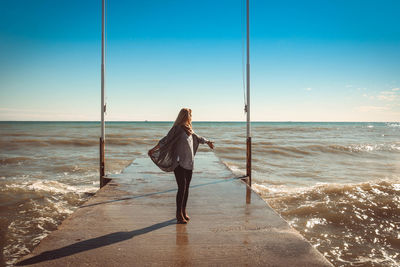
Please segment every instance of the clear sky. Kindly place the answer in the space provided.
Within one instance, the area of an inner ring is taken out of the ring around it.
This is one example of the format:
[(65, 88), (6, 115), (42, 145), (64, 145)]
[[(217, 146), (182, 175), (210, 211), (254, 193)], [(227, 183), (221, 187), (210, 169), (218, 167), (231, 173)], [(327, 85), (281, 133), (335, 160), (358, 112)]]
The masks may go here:
[[(400, 121), (400, 0), (355, 1), (351, 0), (281, 1), (251, 0), (251, 78), (252, 120), (265, 121)], [(132, 1), (109, 0), (107, 4), (107, 75), (106, 80), (107, 120), (174, 120), (181, 107), (192, 107), (194, 120), (213, 121), (245, 120), (243, 109), (242, 52), (244, 17), (244, 0), (167, 1), (163, 0)], [(78, 0), (0, 0), (0, 120), (100, 120), (101, 0)]]

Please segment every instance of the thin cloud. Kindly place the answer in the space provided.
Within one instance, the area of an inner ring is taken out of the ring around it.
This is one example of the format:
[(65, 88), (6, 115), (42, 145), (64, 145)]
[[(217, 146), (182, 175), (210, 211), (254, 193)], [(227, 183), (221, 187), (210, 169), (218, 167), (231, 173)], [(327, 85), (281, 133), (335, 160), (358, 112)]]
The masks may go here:
[(313, 89), (311, 88), (306, 88), (306, 91), (311, 91)]
[(371, 95), (365, 94), (361, 95), (366, 98), (373, 99), (375, 99), (375, 97)]
[(386, 111), (390, 110), (390, 108), (381, 106), (361, 106), (354, 108), (358, 111), (363, 112), (380, 111)]
[[(384, 91), (380, 92), (380, 94), (376, 97), (380, 100), (393, 102), (392, 101), (398, 100), (396, 99), (400, 98), (400, 96), (396, 91), (398, 90), (393, 91), (393, 88), (392, 91)], [(399, 88), (394, 88), (397, 89)]]

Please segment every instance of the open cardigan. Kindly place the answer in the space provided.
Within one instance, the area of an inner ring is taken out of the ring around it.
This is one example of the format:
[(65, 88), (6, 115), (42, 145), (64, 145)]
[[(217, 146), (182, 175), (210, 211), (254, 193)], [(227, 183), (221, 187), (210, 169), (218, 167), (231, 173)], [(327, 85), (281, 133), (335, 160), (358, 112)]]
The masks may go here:
[[(162, 170), (166, 172), (170, 172), (174, 170), (179, 164), (177, 160), (177, 153), (176, 144), (180, 138), (180, 136), (185, 130), (180, 126), (173, 126), (165, 137), (164, 137), (158, 142), (159, 148), (153, 151), (153, 152), (150, 156), (151, 160)], [(196, 154), (199, 144), (203, 144), (208, 141), (204, 138), (199, 136), (195, 133), (192, 134), (193, 140), (193, 153)]]

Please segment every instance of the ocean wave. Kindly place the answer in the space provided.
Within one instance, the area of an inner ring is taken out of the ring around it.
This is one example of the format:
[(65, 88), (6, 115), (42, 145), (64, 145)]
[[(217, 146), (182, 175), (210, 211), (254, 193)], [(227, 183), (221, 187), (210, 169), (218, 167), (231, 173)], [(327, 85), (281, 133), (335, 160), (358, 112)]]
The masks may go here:
[(34, 133), (28, 132), (30, 133), (16, 132), (3, 132), (5, 133), (0, 133), (0, 137), (4, 138), (5, 137), (18, 137), (22, 136), (37, 137), (49, 137), (49, 134), (47, 133)]
[[(69, 165), (68, 163), (65, 163), (61, 164), (55, 164), (47, 169), (46, 170), (55, 174), (61, 174), (61, 173), (65, 175), (76, 174), (84, 174), (92, 172), (90, 173), (94, 174), (97, 173), (98, 168), (99, 167), (94, 164), (89, 165), (91, 164)], [(98, 161), (93, 161), (93, 163), (97, 162)]]
[(245, 154), (239, 155), (241, 154), (224, 154), (223, 157), (224, 160), (231, 160), (244, 161), (246, 160), (246, 156)]
[(222, 161), (225, 166), (235, 175), (237, 176), (241, 176), (245, 175), (246, 172), (240, 167), (232, 163), (224, 161)]
[(350, 153), (364, 152), (381, 151), (396, 152), (400, 150), (400, 143), (390, 143), (386, 144), (382, 143), (383, 144), (362, 144), (340, 145), (336, 144), (324, 145), (318, 145), (320, 144), (305, 146), (302, 148), (312, 151), (317, 151), (327, 153), (332, 153), (336, 154), (339, 153), (352, 154)]
[(285, 186), (277, 186), (258, 184), (254, 184), (253, 188), (295, 228), (299, 231), (319, 250), (332, 262), (337, 265), (353, 266), (359, 264), (366, 266), (373, 266), (377, 265), (394, 266), (400, 261), (398, 235), (400, 228), (400, 179), (393, 179), (389, 180), (380, 180), (354, 184), (322, 184), (307, 188), (289, 188)]
[(120, 140), (126, 139), (133, 140), (131, 139), (138, 140), (145, 140), (153, 142), (155, 142), (159, 140), (158, 138), (148, 138), (152, 135), (150, 134), (151, 133), (147, 134), (143, 132), (135, 132), (135, 134), (132, 134), (132, 130), (138, 131), (136, 130), (138, 129), (131, 129), (131, 131), (124, 133), (107, 133), (106, 136), (106, 140), (111, 139), (122, 139)]
[[(8, 150), (10, 149), (14, 149), (32, 147), (46, 147), (50, 146), (81, 147), (92, 147), (99, 146), (99, 142), (96, 138), (90, 139), (84, 139), (80, 138), (72, 139), (51, 139), (53, 138), (45, 139), (35, 139), (32, 138), (28, 139), (20, 139), (0, 140), (0, 146), (4, 149)], [(154, 145), (157, 143), (157, 139), (141, 138), (130, 138), (118, 139), (110, 138), (106, 140), (106, 145), (116, 146), (135, 145)]]
[[(301, 157), (301, 155), (309, 155), (313, 152), (303, 151), (297, 148), (284, 146), (268, 145), (258, 145), (256, 142), (252, 147), (252, 151), (255, 153), (263, 153), (264, 158), (267, 154), (272, 155), (279, 155), (287, 157)], [(217, 147), (215, 151), (224, 158), (228, 159), (232, 159), (243, 160), (246, 156), (246, 146), (241, 147), (233, 146), (225, 146), (223, 147)], [(258, 160), (255, 157), (254, 160)]]
[(326, 131), (330, 131), (333, 129), (329, 127), (321, 127), (313, 126), (307, 127), (295, 126), (287, 127), (267, 126), (253, 126), (253, 131), (256, 132), (311, 132)]
[(313, 152), (302, 148), (302, 147), (283, 146), (273, 145), (258, 145), (256, 142), (254, 145), (253, 151), (257, 152), (261, 152), (274, 154), (278, 154), (286, 156), (311, 155)]
[(400, 123), (387, 123), (386, 125), (389, 127), (400, 127)]
[(1, 158), (0, 161), (0, 165), (13, 164), (21, 164), (23, 162), (27, 161), (32, 160), (32, 158), (26, 157), (11, 157), (9, 158)]
[(11, 183), (6, 183), (1, 191), (4, 193), (5, 191), (17, 193), (22, 193), (28, 191), (38, 193), (42, 193), (44, 192), (53, 194), (77, 194), (75, 195), (90, 194), (96, 192), (99, 188), (92, 186), (75, 186), (62, 183), (58, 181), (46, 180), (33, 180), (29, 181), (23, 181), (16, 183), (17, 182)]
[(2, 181), (0, 192), (0, 201), (10, 207), (6, 210), (2, 211), (2, 216), (6, 219), (1, 221), (1, 227), (8, 229), (4, 241), (6, 245), (3, 249), (3, 253), (6, 260), (7, 265), (12, 265), (22, 256), (28, 253), (46, 236), (52, 231), (56, 229), (59, 224), (91, 195), (98, 190), (98, 187), (92, 186), (77, 186), (65, 184), (58, 181), (44, 180), (32, 180), (28, 181)]
[(98, 141), (91, 139), (11, 139), (9, 140), (0, 140), (0, 146), (5, 149), (14, 149), (31, 147), (35, 147), (58, 146), (73, 146), (88, 147), (98, 145)]
[(246, 152), (246, 148), (243, 146), (244, 147), (230, 146), (222, 146), (220, 147), (216, 147), (215, 150), (218, 153), (235, 153), (233, 154), (240, 153), (244, 153)]
[(267, 141), (261, 141), (258, 140), (254, 141), (254, 145), (256, 146), (259, 145), (265, 146), (274, 145), (275, 143)]
[[(323, 154), (333, 154), (355, 156), (359, 153), (386, 152), (390, 152), (395, 153), (400, 152), (400, 142), (373, 144), (352, 144), (348, 145), (330, 144), (323, 144), (301, 145), (297, 146), (297, 147), (285, 145), (280, 146), (278, 145), (260, 145), (255, 142), (252, 148), (253, 153), (267, 159), (268, 155), (273, 156), (279, 156), (289, 158), (300, 158), (308, 156), (317, 156)], [(245, 157), (246, 149), (245, 147), (229, 146), (216, 147), (216, 151), (222, 158), (230, 160), (241, 160)]]
[(155, 145), (158, 141), (158, 139), (150, 138), (129, 138), (119, 139), (115, 139), (109, 138), (111, 139), (107, 139), (106, 142), (112, 145), (136, 145), (134, 144)]
[(287, 157), (293, 157), (298, 158), (302, 156), (295, 155), (289, 152), (279, 149), (265, 149), (261, 152), (267, 153), (265, 154), (276, 155)]
[(317, 144), (313, 145), (310, 145), (304, 146), (304, 150), (305, 149), (312, 151), (327, 153), (331, 153), (335, 154), (342, 153), (351, 154), (349, 153), (353, 152), (351, 147), (343, 145), (332, 144), (330, 145), (322, 145)]

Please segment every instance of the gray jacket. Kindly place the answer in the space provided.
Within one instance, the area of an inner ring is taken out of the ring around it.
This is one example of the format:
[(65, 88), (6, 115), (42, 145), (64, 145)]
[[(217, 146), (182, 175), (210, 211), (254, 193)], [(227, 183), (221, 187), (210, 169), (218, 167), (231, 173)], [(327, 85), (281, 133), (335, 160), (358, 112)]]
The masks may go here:
[[(181, 135), (186, 131), (180, 126), (173, 126), (165, 137), (164, 137), (158, 142), (159, 148), (153, 151), (153, 153), (150, 157), (153, 162), (162, 170), (166, 172), (170, 172), (174, 170), (179, 164), (177, 160), (178, 153), (177, 148), (178, 150), (177, 142), (181, 139)], [(205, 138), (199, 136), (195, 133), (192, 134), (193, 140), (193, 154), (195, 155), (197, 151), (199, 144), (203, 144), (207, 142)]]

